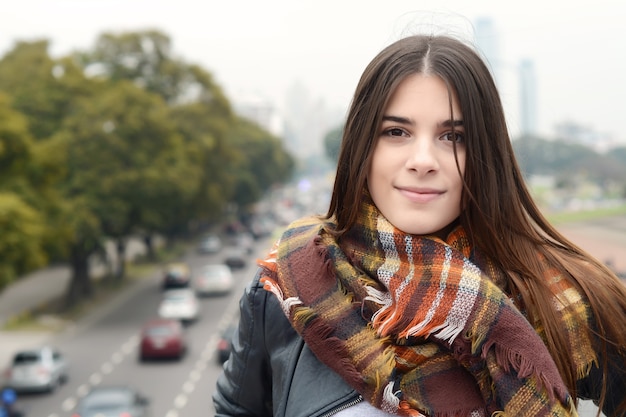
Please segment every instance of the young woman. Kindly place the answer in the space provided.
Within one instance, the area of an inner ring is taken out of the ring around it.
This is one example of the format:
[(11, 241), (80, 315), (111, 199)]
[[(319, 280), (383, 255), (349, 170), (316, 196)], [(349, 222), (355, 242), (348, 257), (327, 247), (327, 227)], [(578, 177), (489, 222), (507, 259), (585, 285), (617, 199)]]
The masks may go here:
[(448, 416), (575, 416), (577, 399), (593, 399), (608, 416), (626, 415), (626, 288), (613, 273), (560, 234), (543, 217), (528, 192), (513, 153), (498, 92), (487, 67), (470, 46), (446, 36), (411, 36), (389, 45), (367, 67), (357, 87), (346, 122), (332, 197), (327, 215), (301, 219), (288, 226), (241, 299), (239, 331), (213, 397), (217, 416)]

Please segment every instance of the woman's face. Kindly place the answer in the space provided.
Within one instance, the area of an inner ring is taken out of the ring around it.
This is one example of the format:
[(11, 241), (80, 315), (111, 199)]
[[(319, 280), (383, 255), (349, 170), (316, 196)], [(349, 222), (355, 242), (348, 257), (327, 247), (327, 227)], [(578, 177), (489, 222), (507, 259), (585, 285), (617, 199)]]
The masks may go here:
[(445, 83), (438, 76), (413, 74), (399, 84), (384, 112), (382, 126), (372, 156), (372, 163), (368, 175), (368, 187), (373, 200), (380, 211), (395, 227), (407, 233), (417, 235), (436, 234), (443, 238), (448, 231), (447, 227), (459, 216), (463, 183), (458, 171), (454, 154), (454, 141), (461, 173), (464, 173), (466, 155), (463, 123), (457, 97), (452, 97), (452, 116), (450, 112), (450, 97)]

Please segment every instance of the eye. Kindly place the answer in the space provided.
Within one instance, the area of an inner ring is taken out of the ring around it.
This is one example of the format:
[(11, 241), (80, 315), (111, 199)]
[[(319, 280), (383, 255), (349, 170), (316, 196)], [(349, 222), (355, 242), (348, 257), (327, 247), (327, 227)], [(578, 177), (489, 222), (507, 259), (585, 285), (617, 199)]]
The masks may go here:
[(391, 128), (384, 130), (383, 135), (388, 136), (398, 136), (398, 137), (407, 135), (406, 134), (405, 131), (399, 128)]
[(447, 132), (440, 136), (440, 139), (453, 142), (460, 143), (464, 143), (465, 139), (464, 135), (460, 132), (456, 131), (449, 131), (451, 132)]

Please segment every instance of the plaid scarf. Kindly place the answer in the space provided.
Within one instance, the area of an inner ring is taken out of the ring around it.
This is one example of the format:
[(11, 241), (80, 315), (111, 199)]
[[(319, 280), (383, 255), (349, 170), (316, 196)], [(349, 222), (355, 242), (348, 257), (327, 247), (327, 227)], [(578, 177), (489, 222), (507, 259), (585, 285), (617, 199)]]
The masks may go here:
[[(501, 288), (504, 276), (488, 262), (482, 261), (471, 249), (463, 228), (457, 227), (444, 242), (438, 238), (413, 236), (396, 229), (369, 202), (364, 204), (356, 225), (338, 241), (328, 231), (334, 228), (333, 223), (314, 217), (303, 219), (290, 224), (265, 261), (258, 261), (264, 270), (263, 287), (277, 296), (288, 319), (319, 360), (336, 372), (374, 406), (391, 414), (410, 416), (577, 416), (575, 406), (541, 337)], [(563, 327), (580, 362), (576, 364), (582, 374), (595, 359), (588, 336), (574, 324), (571, 315), (588, 313), (577, 292), (547, 268), (546, 277), (555, 295), (555, 303), (563, 318)]]

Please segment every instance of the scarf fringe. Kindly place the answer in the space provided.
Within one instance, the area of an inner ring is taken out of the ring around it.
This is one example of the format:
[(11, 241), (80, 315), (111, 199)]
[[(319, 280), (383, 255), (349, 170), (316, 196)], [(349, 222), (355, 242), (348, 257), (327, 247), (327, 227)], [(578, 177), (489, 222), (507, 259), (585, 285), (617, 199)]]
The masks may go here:
[(270, 251), (265, 259), (257, 259), (256, 262), (259, 266), (263, 267), (269, 271), (273, 272), (277, 272), (277, 258), (278, 250), (277, 252), (278, 242), (276, 242)]
[(598, 363), (597, 358), (594, 358), (593, 360), (581, 365), (577, 367), (577, 379), (581, 379), (587, 376), (591, 371), (594, 365), (598, 367)]
[[(324, 359), (328, 356), (338, 357), (338, 360), (330, 367), (341, 374), (348, 383), (362, 392), (367, 382), (356, 368), (352, 360), (350, 353), (345, 346), (344, 341), (333, 335), (334, 329), (326, 324), (319, 316), (315, 316), (313, 310), (310, 315), (303, 310), (311, 310), (305, 307), (297, 307), (294, 316), (294, 323), (296, 319), (308, 319), (307, 323), (299, 322), (304, 339), (309, 340), (307, 344), (312, 351), (323, 363), (327, 363)], [(314, 335), (314, 338), (310, 338), (309, 335)]]
[(498, 344), (494, 340), (489, 340), (483, 346), (481, 355), (485, 360), (489, 351), (493, 348), (496, 362), (507, 373), (515, 372), (518, 378), (532, 378), (536, 383), (539, 389), (544, 389), (552, 403), (558, 399), (562, 404), (566, 403), (569, 396), (568, 392), (564, 388), (552, 383), (545, 373), (539, 368), (532, 358), (527, 358), (519, 352)]
[(382, 398), (381, 410), (391, 413), (409, 417), (426, 417), (417, 410), (411, 408), (408, 402), (400, 399), (397, 395), (398, 392), (394, 392), (394, 382), (390, 381), (384, 388)]
[(273, 293), (279, 301), (281, 308), (286, 316), (289, 317), (292, 307), (303, 304), (299, 298), (294, 296), (289, 298), (285, 299), (282, 291), (278, 284), (268, 276), (265, 276), (260, 279), (261, 284), (262, 283), (265, 290)]
[[(367, 291), (369, 295), (364, 299), (376, 302), (383, 306), (373, 314), (371, 321), (379, 336), (387, 336), (395, 331), (398, 322), (397, 318), (401, 317), (393, 307), (392, 303), (392, 299), (390, 295), (381, 291), (371, 287), (367, 287)], [(441, 324), (437, 325), (432, 321), (433, 315), (415, 324), (414, 322), (410, 323), (408, 328), (398, 331), (399, 338), (407, 338), (413, 336), (418, 336), (427, 337), (432, 334), (439, 339), (447, 342), (451, 345), (458, 335), (464, 331), (463, 325), (452, 323), (448, 320)]]

